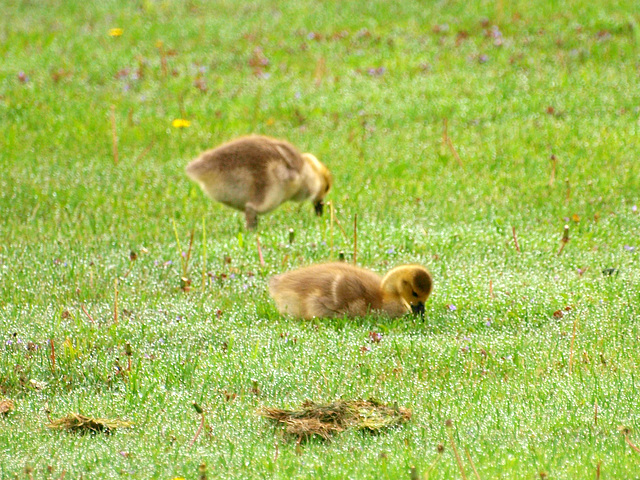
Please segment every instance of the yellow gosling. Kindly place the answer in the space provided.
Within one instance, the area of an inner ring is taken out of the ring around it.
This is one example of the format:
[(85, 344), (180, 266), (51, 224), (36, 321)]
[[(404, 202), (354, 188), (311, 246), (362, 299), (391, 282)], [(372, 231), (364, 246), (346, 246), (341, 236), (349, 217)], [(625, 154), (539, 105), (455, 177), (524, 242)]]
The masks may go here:
[(269, 290), (279, 310), (282, 314), (305, 319), (316, 317), (355, 317), (370, 314), (385, 315), (391, 317), (398, 317), (410, 312), (424, 315), (424, 304), (432, 290), (432, 277), (424, 267), (417, 265), (405, 265), (394, 268), (382, 277), (371, 271), (344, 263), (327, 263), (302, 268), (272, 277), (269, 283)]

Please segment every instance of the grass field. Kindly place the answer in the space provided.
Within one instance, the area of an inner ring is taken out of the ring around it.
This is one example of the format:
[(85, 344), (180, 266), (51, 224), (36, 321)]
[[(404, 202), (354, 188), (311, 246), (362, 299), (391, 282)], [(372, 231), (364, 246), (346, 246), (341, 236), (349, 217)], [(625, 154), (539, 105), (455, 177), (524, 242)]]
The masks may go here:
[[(201, 478), (201, 463), (210, 478), (408, 479), (413, 465), (418, 479), (462, 478), (451, 444), (456, 444), (468, 478), (475, 478), (470, 457), (481, 479), (640, 478), (640, 428), (640, 279), (638, 255), (640, 251), (640, 14), (635, 1), (459, 2), (309, 1), (2, 1), (0, 50), (0, 397), (14, 400), (16, 409), (0, 418), (0, 478)], [(243, 215), (212, 202), (184, 175), (184, 166), (202, 150), (250, 131), (285, 138), (321, 159), (333, 172), (336, 186), (329, 196), (344, 232), (326, 216), (314, 217), (312, 205), (290, 203), (261, 218), (258, 232), (266, 265), (260, 265), (254, 232), (245, 231)], [(281, 317), (268, 295), (267, 280), (273, 274), (315, 262), (353, 256), (353, 224), (357, 213), (357, 263), (382, 273), (401, 263), (422, 263), (432, 271), (436, 285), (423, 322), (415, 318), (299, 321)], [(309, 399), (317, 402), (373, 398), (413, 410), (410, 423), (377, 436), (347, 431), (328, 443), (313, 440), (298, 447), (255, 412), (262, 406), (292, 408)], [(72, 413), (126, 420), (135, 424), (112, 435), (77, 435), (47, 429), (48, 421)], [(206, 426), (190, 448), (200, 421), (192, 402), (203, 407)], [(564, 225), (569, 225), (569, 240), (559, 255)], [(190, 121), (186, 128), (173, 127), (176, 118)]]

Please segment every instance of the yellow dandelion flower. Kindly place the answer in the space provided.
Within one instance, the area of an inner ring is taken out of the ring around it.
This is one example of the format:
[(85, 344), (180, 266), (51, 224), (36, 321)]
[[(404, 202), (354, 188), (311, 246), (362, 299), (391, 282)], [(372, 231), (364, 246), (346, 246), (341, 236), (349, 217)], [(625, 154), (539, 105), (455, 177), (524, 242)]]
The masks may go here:
[(172, 122), (172, 126), (176, 128), (183, 128), (188, 127), (192, 124), (189, 120), (183, 119), (174, 119)]
[(163, 46), (163, 42), (162, 40), (158, 40), (155, 42), (155, 46), (157, 49), (161, 49)]
[(108, 33), (110, 37), (111, 36), (114, 37), (118, 37), (122, 35), (123, 33), (123, 29), (121, 28), (111, 28)]
[(267, 119), (266, 124), (269, 126), (273, 125), (274, 123), (275, 125), (275, 119), (272, 117), (271, 117)]
[(187, 480), (183, 477), (175, 477), (171, 480)]

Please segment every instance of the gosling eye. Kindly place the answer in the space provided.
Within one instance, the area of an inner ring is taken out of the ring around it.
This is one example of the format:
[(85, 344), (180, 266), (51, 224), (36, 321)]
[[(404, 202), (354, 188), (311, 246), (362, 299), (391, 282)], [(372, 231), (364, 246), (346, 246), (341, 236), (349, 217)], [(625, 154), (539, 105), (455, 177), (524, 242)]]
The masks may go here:
[(418, 294), (414, 291), (412, 291), (412, 293), (413, 297), (417, 298), (418, 296)]

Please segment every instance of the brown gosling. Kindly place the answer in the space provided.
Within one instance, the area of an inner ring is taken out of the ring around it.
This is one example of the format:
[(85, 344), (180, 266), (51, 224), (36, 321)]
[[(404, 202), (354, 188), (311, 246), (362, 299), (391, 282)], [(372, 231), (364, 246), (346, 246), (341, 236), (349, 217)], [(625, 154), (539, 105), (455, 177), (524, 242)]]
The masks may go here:
[(186, 168), (187, 175), (199, 184), (205, 193), (214, 199), (228, 206), (245, 212), (247, 229), (257, 228), (257, 215), (271, 211), (287, 200), (302, 201), (310, 199), (314, 204), (316, 214), (321, 216), (323, 209), (323, 200), (332, 185), (332, 176), (328, 169), (311, 153), (301, 153), (292, 145), (286, 141), (258, 135), (251, 135), (233, 140), (203, 153), (195, 160), (189, 163)]
[(272, 277), (269, 282), (269, 291), (281, 313), (299, 318), (309, 319), (315, 317), (357, 317), (372, 314), (398, 317), (410, 312), (424, 316), (424, 304), (432, 290), (432, 277), (424, 267), (417, 265), (405, 265), (396, 267), (382, 277), (371, 271), (344, 263), (327, 263), (302, 268)]

